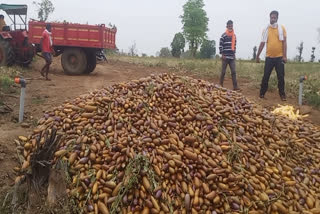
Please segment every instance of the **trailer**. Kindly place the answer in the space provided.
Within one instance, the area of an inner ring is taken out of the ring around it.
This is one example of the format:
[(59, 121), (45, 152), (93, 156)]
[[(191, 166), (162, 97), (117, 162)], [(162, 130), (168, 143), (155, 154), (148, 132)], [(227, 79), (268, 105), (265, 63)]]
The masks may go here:
[[(95, 69), (97, 61), (97, 56), (103, 54), (103, 49), (115, 49), (116, 36), (117, 28), (109, 28), (104, 25), (105, 24), (97, 25), (77, 24), (64, 22), (62, 23), (50, 23), (52, 28), (52, 32), (53, 48), (57, 56), (61, 55), (61, 63), (65, 73), (73, 75), (90, 73)], [(29, 21), (29, 28), (28, 35), (30, 43), (34, 44), (36, 52), (41, 52), (40, 43), (41, 37), (47, 23), (38, 21)]]

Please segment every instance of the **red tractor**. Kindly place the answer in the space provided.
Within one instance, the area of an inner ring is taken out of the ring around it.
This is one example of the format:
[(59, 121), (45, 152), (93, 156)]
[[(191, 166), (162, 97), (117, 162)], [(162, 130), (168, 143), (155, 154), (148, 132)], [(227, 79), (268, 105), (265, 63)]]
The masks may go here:
[(33, 57), (35, 53), (34, 51), (34, 47), (30, 44), (28, 40), (27, 25), (27, 5), (16, 5), (0, 4), (0, 9), (6, 12), (7, 16), (11, 19), (12, 23), (11, 25), (8, 25), (0, 29), (0, 66), (9, 66), (15, 63), (26, 66), (32, 62)]

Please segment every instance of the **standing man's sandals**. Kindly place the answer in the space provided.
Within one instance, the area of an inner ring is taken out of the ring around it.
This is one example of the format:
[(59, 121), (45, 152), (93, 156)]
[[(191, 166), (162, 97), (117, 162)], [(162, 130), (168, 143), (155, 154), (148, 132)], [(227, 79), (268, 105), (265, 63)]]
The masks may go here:
[(281, 95), (281, 100), (284, 101), (286, 101), (287, 100), (285, 95), (283, 95), (282, 97)]

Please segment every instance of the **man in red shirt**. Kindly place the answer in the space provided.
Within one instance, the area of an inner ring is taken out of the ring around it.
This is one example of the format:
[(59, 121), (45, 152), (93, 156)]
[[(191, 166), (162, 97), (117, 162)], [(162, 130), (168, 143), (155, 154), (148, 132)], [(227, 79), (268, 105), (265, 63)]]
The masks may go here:
[(40, 41), (40, 46), (42, 51), (42, 55), (44, 58), (46, 62), (46, 63), (40, 72), (42, 76), (46, 78), (46, 80), (51, 80), (48, 78), (49, 68), (52, 62), (52, 52), (53, 54), (51, 31), (51, 24), (46, 24), (46, 29), (43, 31), (41, 40)]

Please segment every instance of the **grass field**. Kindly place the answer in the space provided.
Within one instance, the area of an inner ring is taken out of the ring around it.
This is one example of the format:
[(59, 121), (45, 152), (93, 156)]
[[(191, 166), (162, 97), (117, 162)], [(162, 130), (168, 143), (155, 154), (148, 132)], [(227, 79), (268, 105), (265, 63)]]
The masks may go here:
[[(117, 56), (110, 56), (109, 59), (116, 60), (152, 67), (159, 67), (166, 68), (174, 72), (183, 72), (193, 74), (199, 77), (216, 79), (219, 77), (221, 69), (221, 61), (212, 59), (211, 60), (191, 59), (162, 58), (156, 57), (139, 57)], [(307, 76), (308, 80), (304, 82), (304, 98), (308, 104), (316, 107), (320, 109), (320, 63), (300, 63), (288, 62), (285, 67), (286, 73), (285, 79), (286, 83), (286, 91), (288, 96), (294, 97), (298, 97), (299, 81), (299, 77), (303, 75)], [(236, 67), (238, 77), (247, 82), (247, 86), (259, 90), (261, 80), (262, 79), (264, 63), (262, 62), (258, 64), (252, 61), (244, 60), (237, 60)], [(16, 76), (26, 71), (26, 69), (16, 66), (14, 67), (0, 67), (0, 93), (9, 93), (12, 84), (14, 84), (13, 79)], [(269, 90), (277, 90), (277, 78), (275, 72), (273, 72), (269, 82)]]
[[(111, 59), (153, 67), (163, 67), (175, 71), (181, 71), (192, 74), (196, 74), (197, 76), (211, 78), (218, 78), (221, 71), (221, 61), (212, 59), (211, 60), (191, 59), (162, 58), (154, 57), (139, 57), (117, 56), (110, 56)], [(287, 62), (285, 69), (286, 92), (288, 96), (297, 97), (299, 88), (299, 77), (306, 75), (308, 80), (304, 82), (304, 97), (307, 103), (308, 104), (320, 108), (320, 63), (301, 63)], [(258, 63), (246, 60), (237, 60), (236, 67), (238, 77), (247, 81), (249, 87), (253, 87), (259, 89), (262, 77), (263, 76), (264, 62)], [(269, 90), (277, 90), (277, 79), (275, 70), (270, 77), (269, 86)]]
[(14, 84), (14, 77), (18, 76), (23, 72), (26, 70), (18, 66), (15, 66), (11, 67), (0, 67), (0, 95), (3, 94), (5, 94), (13, 92), (13, 90), (11, 86)]

